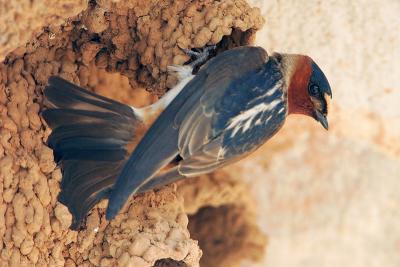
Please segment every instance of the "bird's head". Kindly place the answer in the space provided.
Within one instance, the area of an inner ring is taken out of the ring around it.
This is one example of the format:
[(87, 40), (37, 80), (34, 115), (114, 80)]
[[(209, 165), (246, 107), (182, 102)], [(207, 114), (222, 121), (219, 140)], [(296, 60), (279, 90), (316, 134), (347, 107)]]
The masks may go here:
[(328, 129), (328, 123), (327, 118), (329, 101), (332, 97), (331, 89), (327, 78), (317, 64), (308, 56), (296, 55), (282, 54), (281, 59), (284, 76), (287, 87), (288, 107), (288, 114), (301, 114), (309, 116), (320, 122), (325, 129)]

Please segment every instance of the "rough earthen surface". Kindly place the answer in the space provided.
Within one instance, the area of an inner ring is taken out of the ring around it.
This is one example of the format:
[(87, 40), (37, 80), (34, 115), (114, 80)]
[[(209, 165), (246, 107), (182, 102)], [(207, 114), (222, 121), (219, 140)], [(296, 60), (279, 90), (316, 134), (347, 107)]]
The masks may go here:
[[(263, 22), (258, 9), (251, 8), (243, 1), (130, 1), (114, 3), (110, 1), (90, 1), (88, 5), (70, 3), (74, 8), (47, 2), (31, 1), (31, 5), (44, 4), (55, 9), (43, 10), (44, 13), (32, 14), (38, 10), (22, 5), (19, 13), (31, 16), (35, 23), (21, 24), (21, 28), (14, 29), (4, 28), (11, 35), (25, 31), (30, 34), (0, 42), (0, 54), (13, 50), (0, 65), (0, 265), (11, 266), (161, 266), (198, 266), (202, 254), (197, 241), (191, 238), (188, 228), (187, 203), (191, 203), (190, 185), (177, 192), (174, 186), (133, 198), (122, 213), (110, 223), (104, 220), (105, 201), (96, 206), (87, 219), (87, 229), (78, 233), (68, 229), (72, 219), (66, 207), (57, 202), (61, 172), (54, 164), (52, 152), (44, 143), (50, 131), (43, 123), (39, 114), (42, 104), (42, 91), (50, 75), (58, 75), (75, 83), (126, 103), (143, 105), (154, 100), (154, 96), (144, 92), (143, 87), (155, 95), (162, 95), (175, 81), (165, 73), (167, 64), (181, 64), (188, 60), (180, 48), (200, 47), (220, 42), (220, 49), (249, 42), (254, 31), (260, 28)], [(197, 195), (197, 207), (192, 206), (191, 210), (196, 210), (205, 205), (225, 204), (236, 189), (232, 189), (219, 196), (210, 196), (203, 200)], [(11, 3), (0, 8), (6, 15), (15, 14), (17, 8)], [(43, 25), (50, 26), (39, 33), (24, 46), (24, 41)], [(62, 17), (70, 17), (63, 26), (47, 25), (59, 22)], [(208, 182), (203, 188), (215, 188), (219, 183)], [(117, 72), (124, 76), (112, 76), (107, 73)], [(192, 187), (200, 188), (204, 185), (193, 183)], [(54, 10), (64, 15), (54, 17)], [(75, 16), (81, 9), (87, 9)], [(230, 38), (222, 37), (231, 34)]]
[(16, 0), (18, 1), (0, 1), (0, 61), (2, 61), (9, 52), (24, 44), (38, 33), (42, 31), (42, 27), (49, 26), (56, 26), (61, 24), (68, 18), (76, 15), (87, 7), (87, 0), (66, 0), (58, 1), (46, 0), (24, 1)]
[(199, 244), (203, 251), (203, 256), (201, 259), (201, 266), (218, 267), (232, 267), (241, 266), (242, 260), (255, 261), (260, 261), (263, 257), (267, 242), (265, 235), (260, 229), (256, 222), (257, 206), (249, 192), (248, 186), (239, 179), (233, 179), (227, 170), (221, 170), (214, 173), (178, 183), (178, 194), (182, 196), (185, 200), (184, 204), (185, 212), (189, 214), (189, 229), (192, 238), (199, 240)]

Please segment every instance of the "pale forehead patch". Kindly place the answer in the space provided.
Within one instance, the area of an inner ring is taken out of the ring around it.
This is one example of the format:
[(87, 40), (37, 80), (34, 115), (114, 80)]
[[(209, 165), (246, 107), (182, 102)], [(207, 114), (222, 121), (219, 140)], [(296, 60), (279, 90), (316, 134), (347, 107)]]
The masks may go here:
[(313, 104), (314, 108), (318, 110), (322, 110), (322, 105), (319, 99), (312, 96), (310, 96), (310, 98)]
[[(320, 101), (316, 98), (311, 96), (310, 98), (313, 103), (314, 107), (315, 108), (320, 111), (322, 111), (322, 105)], [(330, 109), (330, 103), (331, 99), (329, 95), (326, 93), (325, 92), (323, 96), (326, 103), (326, 114), (323, 115), (327, 115)]]
[(326, 102), (327, 106), (326, 105), (327, 110), (327, 114), (329, 113), (331, 102), (331, 97), (326, 93), (324, 93), (324, 98)]

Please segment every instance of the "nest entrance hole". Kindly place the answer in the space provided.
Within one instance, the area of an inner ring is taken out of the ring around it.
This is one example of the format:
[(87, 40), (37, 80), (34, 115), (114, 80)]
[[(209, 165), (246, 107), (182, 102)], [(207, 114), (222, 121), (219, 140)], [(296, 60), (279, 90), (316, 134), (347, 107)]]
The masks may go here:
[(199, 245), (203, 251), (203, 255), (200, 262), (200, 266), (215, 267), (229, 267), (240, 266), (241, 261), (245, 260), (258, 261), (263, 257), (266, 243), (266, 239), (255, 224), (253, 218), (249, 217), (246, 207), (234, 205), (224, 205), (219, 207), (203, 207), (195, 214), (189, 217), (189, 223), (188, 227), (192, 238), (199, 241)]

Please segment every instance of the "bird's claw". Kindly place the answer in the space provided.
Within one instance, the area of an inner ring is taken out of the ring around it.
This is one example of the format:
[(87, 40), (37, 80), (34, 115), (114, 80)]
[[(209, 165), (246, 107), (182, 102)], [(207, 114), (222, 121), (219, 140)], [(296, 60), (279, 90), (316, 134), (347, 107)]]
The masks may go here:
[(191, 57), (197, 58), (199, 57), (201, 53), (199, 52), (193, 51), (188, 49), (182, 48), (183, 52), (185, 52), (185, 54)]
[(194, 69), (205, 63), (208, 59), (210, 55), (210, 53), (216, 49), (216, 45), (212, 45), (210, 46), (205, 47), (202, 49), (197, 49), (200, 51), (195, 51), (187, 49), (182, 49), (187, 55), (194, 59), (191, 63), (187, 64)]

